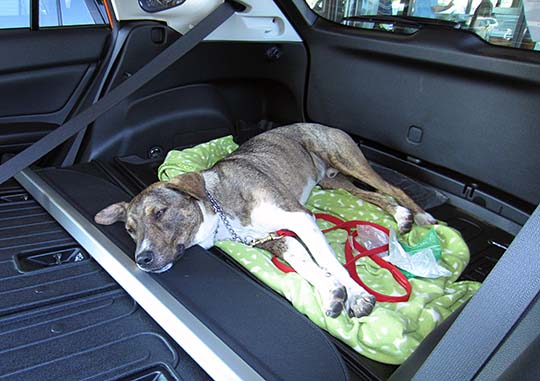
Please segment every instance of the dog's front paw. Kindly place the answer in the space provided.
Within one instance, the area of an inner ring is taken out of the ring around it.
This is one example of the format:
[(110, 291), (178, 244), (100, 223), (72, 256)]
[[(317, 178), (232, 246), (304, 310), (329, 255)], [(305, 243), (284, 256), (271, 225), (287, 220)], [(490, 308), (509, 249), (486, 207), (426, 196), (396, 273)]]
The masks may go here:
[(325, 311), (326, 316), (333, 318), (335, 318), (340, 315), (344, 307), (344, 304), (347, 299), (347, 291), (345, 287), (341, 285), (339, 285), (327, 292), (326, 300), (323, 307)]
[(437, 224), (437, 220), (430, 214), (426, 212), (422, 212), (424, 213), (419, 213), (415, 214), (414, 219), (415, 223), (420, 226), (425, 225), (430, 225)]
[(370, 314), (374, 307), (376, 301), (375, 296), (365, 293), (350, 296), (347, 302), (348, 313), (350, 317), (357, 317), (357, 318), (368, 315)]
[(412, 228), (413, 222), (413, 215), (410, 210), (404, 207), (398, 205), (394, 214), (394, 218), (398, 225), (398, 229), (400, 234), (404, 234), (409, 232)]

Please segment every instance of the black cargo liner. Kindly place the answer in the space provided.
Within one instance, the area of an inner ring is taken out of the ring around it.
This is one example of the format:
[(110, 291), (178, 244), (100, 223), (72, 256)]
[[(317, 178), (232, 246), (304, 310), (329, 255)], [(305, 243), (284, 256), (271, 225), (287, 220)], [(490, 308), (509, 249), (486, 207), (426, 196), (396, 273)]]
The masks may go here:
[(0, 192), (1, 195), (12, 194), (24, 195), (25, 199), (0, 203), (0, 316), (21, 312), (26, 310), (112, 289), (117, 287), (116, 283), (93, 261), (86, 261), (67, 263), (60, 266), (47, 266), (33, 270), (25, 268), (24, 261), (33, 256), (53, 255), (62, 250), (78, 248), (78, 245), (38, 203), (30, 198), (22, 188), (15, 188), (15, 191)]
[(28, 313), (9, 316), (0, 320), (0, 352), (2, 356), (0, 379), (35, 380), (64, 380), (85, 379), (102, 380), (129, 377), (134, 374), (150, 374), (159, 368), (162, 374), (175, 379), (180, 375), (185, 379), (208, 379), (203, 371), (159, 329), (153, 321), (123, 290), (118, 289), (84, 298), (80, 298), (35, 309)]
[[(35, 380), (60, 380), (89, 378), (95, 380), (141, 377), (161, 374), (164, 379), (178, 379), (201, 380), (210, 378), (202, 370), (106, 273), (95, 261), (87, 257), (62, 263), (70, 255), (76, 257), (85, 251), (13, 180), (0, 187), (0, 357), (0, 379)], [(42, 259), (50, 254), (52, 260), (38, 261), (24, 268), (23, 262), (32, 256)], [(61, 256), (59, 265), (53, 255)]]

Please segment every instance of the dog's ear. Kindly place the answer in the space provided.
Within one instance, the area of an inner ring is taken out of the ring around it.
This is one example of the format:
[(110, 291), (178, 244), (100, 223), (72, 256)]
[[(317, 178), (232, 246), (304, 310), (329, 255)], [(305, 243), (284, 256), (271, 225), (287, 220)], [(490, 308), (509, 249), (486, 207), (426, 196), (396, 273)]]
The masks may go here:
[(102, 225), (110, 225), (118, 221), (126, 221), (128, 202), (120, 202), (111, 205), (105, 208), (96, 214), (94, 218), (95, 222)]
[(183, 192), (193, 197), (198, 200), (203, 200), (207, 198), (206, 193), (205, 182), (203, 177), (200, 173), (196, 172), (190, 172), (172, 178), (165, 185), (167, 188)]

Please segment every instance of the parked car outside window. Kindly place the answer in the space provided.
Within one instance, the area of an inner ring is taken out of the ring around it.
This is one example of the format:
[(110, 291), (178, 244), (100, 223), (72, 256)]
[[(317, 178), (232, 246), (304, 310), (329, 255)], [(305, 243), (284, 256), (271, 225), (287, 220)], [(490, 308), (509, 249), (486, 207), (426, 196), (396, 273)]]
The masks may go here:
[(537, 25), (540, 25), (540, 12), (534, 2), (529, 0), (344, 0), (306, 0), (309, 6), (321, 16), (329, 20), (353, 27), (384, 30), (392, 32), (413, 33), (415, 28), (403, 28), (399, 18), (411, 20), (411, 17), (421, 24), (423, 20), (436, 20), (447, 21), (456, 28), (469, 30), (475, 33), (487, 42), (497, 45), (530, 50), (540, 50), (540, 38)]

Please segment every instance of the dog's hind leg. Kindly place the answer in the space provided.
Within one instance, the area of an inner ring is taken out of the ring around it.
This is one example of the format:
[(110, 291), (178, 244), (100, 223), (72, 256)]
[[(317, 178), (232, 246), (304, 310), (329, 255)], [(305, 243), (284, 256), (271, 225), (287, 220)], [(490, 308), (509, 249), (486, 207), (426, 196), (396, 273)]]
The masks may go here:
[(397, 223), (400, 233), (408, 232), (412, 228), (413, 216), (409, 210), (397, 204), (392, 198), (388, 197), (381, 193), (363, 190), (357, 187), (345, 176), (341, 174), (337, 174), (334, 178), (326, 177), (318, 184), (324, 189), (344, 189), (353, 195), (378, 206), (388, 213), (393, 216)]
[(322, 301), (322, 307), (326, 315), (333, 318), (337, 317), (345, 307), (345, 302), (347, 298), (347, 289), (331, 274), (322, 270), (313, 260), (309, 254), (299, 241), (291, 237), (286, 237), (279, 240), (270, 241), (259, 245), (257, 247), (264, 249), (287, 261), (295, 271), (318, 291)]
[(371, 186), (381, 193), (389, 195), (395, 198), (400, 204), (413, 212), (415, 222), (420, 225), (431, 224), (437, 223), (435, 219), (421, 208), (401, 189), (385, 181), (370, 165), (356, 144), (349, 135), (342, 131), (337, 129), (330, 128), (320, 131), (324, 134), (325, 142), (319, 145), (314, 143), (314, 140), (310, 141), (312, 150), (332, 167), (345, 174)]

